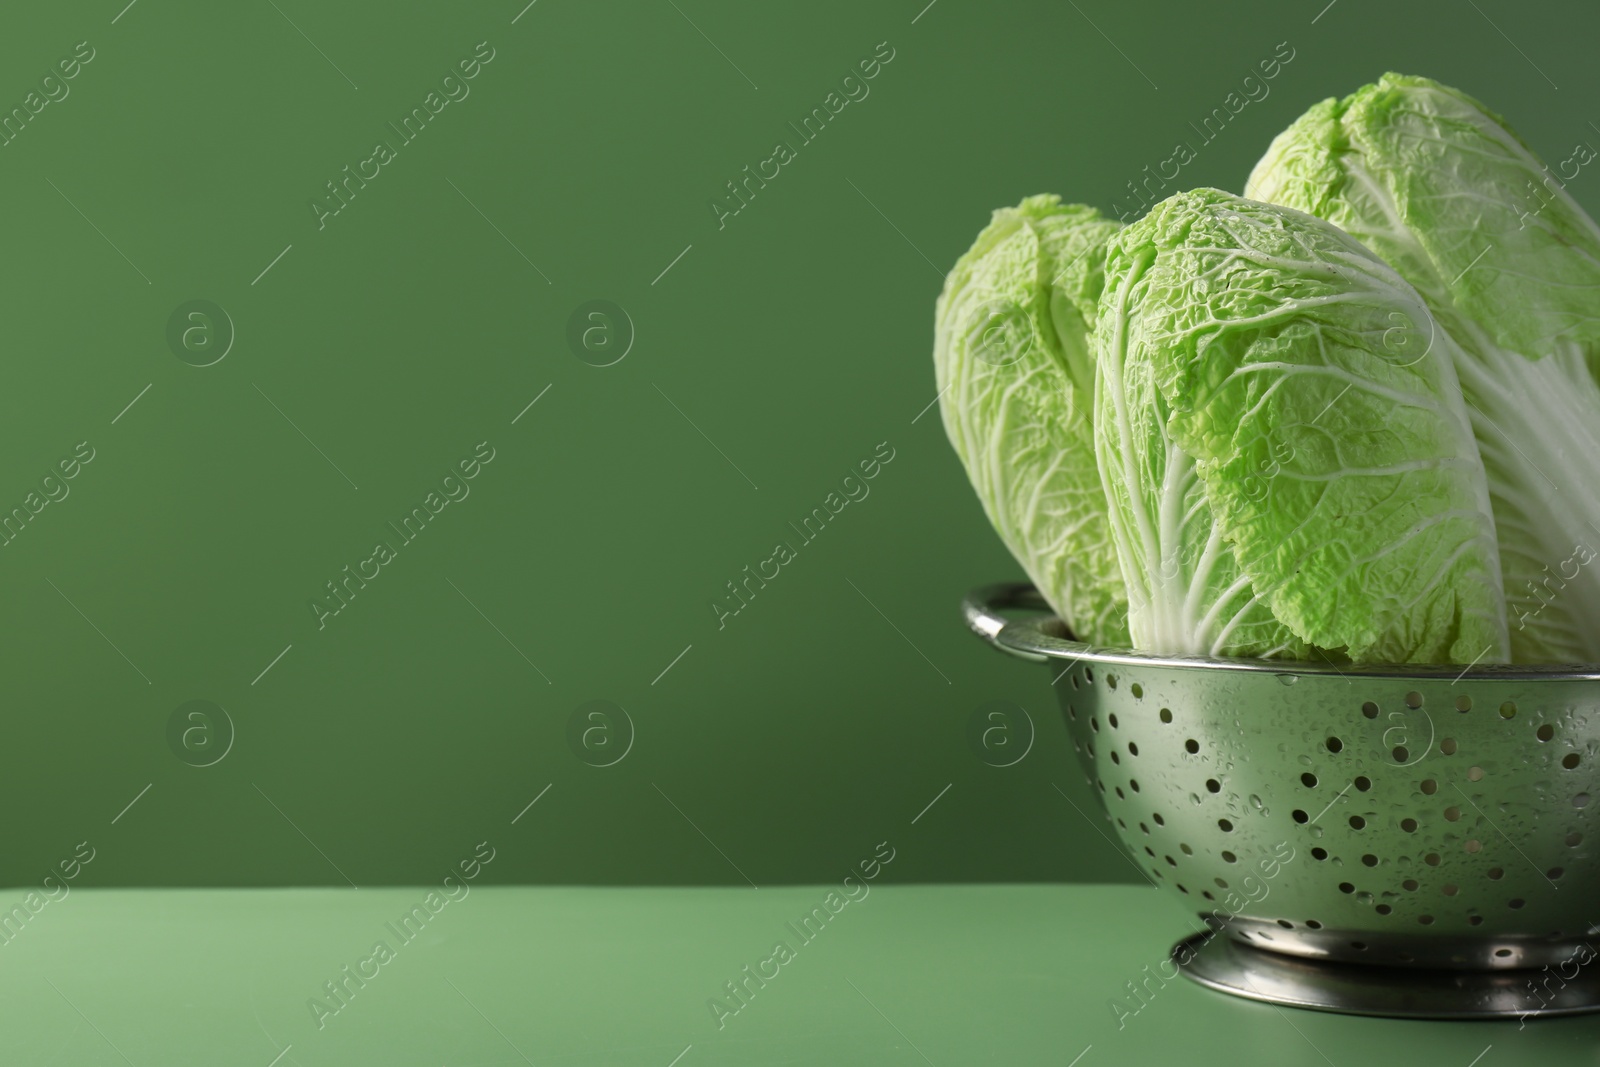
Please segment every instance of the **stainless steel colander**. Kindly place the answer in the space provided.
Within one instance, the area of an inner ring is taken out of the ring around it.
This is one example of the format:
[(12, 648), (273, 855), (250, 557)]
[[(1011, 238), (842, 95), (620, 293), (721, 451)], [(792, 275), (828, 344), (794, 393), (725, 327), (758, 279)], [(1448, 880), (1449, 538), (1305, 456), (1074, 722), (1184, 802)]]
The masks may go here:
[(1083, 772), (1140, 873), (1201, 917), (1208, 929), (1173, 946), (1173, 959), (1189, 977), (1223, 991), (1267, 1001), (1362, 1014), (1439, 1017), (1557, 1014), (1600, 1009), (1600, 825), (1600, 669), (1524, 666), (1367, 668), (1164, 656), (1075, 643), (1029, 585), (1000, 585), (977, 590), (963, 604), (968, 625), (997, 648), (1046, 665)]

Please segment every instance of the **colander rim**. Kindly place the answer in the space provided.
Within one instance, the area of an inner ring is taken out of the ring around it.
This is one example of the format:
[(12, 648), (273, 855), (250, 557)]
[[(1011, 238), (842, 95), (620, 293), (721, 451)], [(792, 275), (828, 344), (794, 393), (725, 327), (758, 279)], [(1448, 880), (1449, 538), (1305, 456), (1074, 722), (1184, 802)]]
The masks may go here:
[[(1018, 658), (1040, 662), (1058, 661), (1137, 668), (1161, 668), (1185, 671), (1224, 671), (1279, 676), (1337, 676), (1347, 679), (1494, 681), (1600, 681), (1600, 665), (1533, 664), (1358, 666), (1311, 662), (1166, 655), (1130, 649), (1098, 646), (1074, 640), (1031, 583), (1011, 582), (987, 585), (971, 591), (962, 602), (963, 615), (968, 627), (995, 647)], [(1006, 618), (1002, 611), (1028, 611), (1040, 613), (1026, 618)]]

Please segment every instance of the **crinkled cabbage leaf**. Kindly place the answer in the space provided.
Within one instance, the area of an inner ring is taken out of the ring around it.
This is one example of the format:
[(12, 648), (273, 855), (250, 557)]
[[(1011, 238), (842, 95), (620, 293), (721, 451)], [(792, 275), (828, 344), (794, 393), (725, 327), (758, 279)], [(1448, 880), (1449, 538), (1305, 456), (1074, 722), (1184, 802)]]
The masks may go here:
[[(1110, 240), (1093, 351), (1097, 371), (1096, 446), (1129, 605), (1133, 645), (1170, 653), (1293, 658), (1342, 654), (1356, 663), (1503, 662), (1508, 651), (1499, 559), (1483, 468), (1449, 354), (1451, 342), (1414, 289), (1355, 239), (1317, 218), (1213, 190), (1171, 196)], [(1413, 355), (1431, 343), (1432, 358)]]

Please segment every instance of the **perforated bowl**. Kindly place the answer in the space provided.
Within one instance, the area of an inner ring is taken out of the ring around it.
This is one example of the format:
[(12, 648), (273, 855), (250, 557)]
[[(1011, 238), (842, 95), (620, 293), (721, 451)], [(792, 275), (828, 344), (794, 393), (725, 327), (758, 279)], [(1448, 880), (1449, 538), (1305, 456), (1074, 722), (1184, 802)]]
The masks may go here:
[(1174, 657), (1092, 647), (1074, 641), (1029, 585), (999, 585), (977, 590), (963, 602), (967, 625), (1001, 651), (1046, 665), (1085, 778), (1140, 874), (1196, 914), (1207, 928), (1174, 946), (1174, 959), (1191, 978), (1240, 996), (1338, 1011), (1435, 1017), (1562, 1013), (1600, 1009), (1600, 965), (1588, 966), (1600, 947), (1596, 810), (1600, 803), (1600, 669), (1508, 666), (1363, 669), (1317, 664)]

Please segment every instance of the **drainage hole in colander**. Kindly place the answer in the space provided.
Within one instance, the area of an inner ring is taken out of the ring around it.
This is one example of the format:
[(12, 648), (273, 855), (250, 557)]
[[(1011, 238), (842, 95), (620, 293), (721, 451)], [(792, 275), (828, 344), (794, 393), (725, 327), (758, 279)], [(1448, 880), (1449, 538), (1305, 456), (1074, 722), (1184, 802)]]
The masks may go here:
[(1412, 833), (1416, 831), (1418, 827), (1417, 821), (1413, 818), (1408, 817), (1401, 820), (1399, 825), (1402, 830), (1408, 833)]
[(1095, 783), (1102, 793), (1106, 792), (1106, 788), (1102, 779), (1096, 778)]
[(1110, 753), (1110, 758), (1114, 764), (1120, 764), (1120, 755), (1114, 748)]
[(1525, 905), (1525, 901), (1521, 898), (1514, 898), (1507, 902), (1510, 909), (1520, 909)]
[(1552, 725), (1547, 723), (1540, 725), (1536, 731), (1536, 738), (1542, 742), (1548, 742), (1553, 738), (1554, 730)]
[(1094, 681), (1094, 676), (1092, 667), (1085, 666), (1083, 673), (1085, 680), (1091, 683)]
[(1318, 930), (1322, 929), (1322, 925), (1319, 921), (1313, 920), (1307, 920), (1303, 923), (1308, 929)]
[(1156, 854), (1154, 852), (1148, 845), (1143, 848), (1151, 858), (1154, 858)]
[(1482, 847), (1481, 842), (1476, 839), (1469, 839), (1465, 844), (1465, 850), (1469, 853), (1476, 853), (1480, 851)]
[(1380, 915), (1388, 915), (1392, 913), (1392, 906), (1385, 904), (1378, 904), (1375, 908), (1376, 913)]
[(1431, 925), (1434, 921), (1434, 917), (1426, 914), (1418, 917), (1419, 924), (1424, 925)]
[(1564, 873), (1564, 868), (1557, 866), (1549, 869), (1546, 874), (1547, 878), (1552, 880), (1559, 879)]
[(1221, 789), (1221, 785), (1219, 781), (1213, 778), (1207, 780), (1205, 784), (1209, 792), (1214, 793), (1219, 793)]
[(1188, 894), (1189, 890), (1181, 884), (1175, 883), (1177, 889), (1186, 894)]
[(1318, 780), (1316, 776), (1309, 772), (1301, 774), (1301, 782), (1308, 788), (1314, 788), (1318, 784)]
[(1358, 951), (1365, 951), (1369, 948), (1366, 943), (1359, 941), (1350, 941), (1350, 947)]
[(1512, 950), (1507, 948), (1502, 948), (1495, 951), (1494, 955), (1499, 958), (1508, 958), (1513, 954)]
[(1354, 893), (1355, 889), (1354, 885), (1348, 882), (1341, 882), (1338, 887), (1341, 892), (1348, 894)]
[(1305, 811), (1298, 809), (1294, 809), (1291, 814), (1295, 822), (1302, 824), (1308, 822), (1309, 816)]
[(1399, 763), (1406, 763), (1409, 758), (1409, 754), (1407, 746), (1400, 745), (1393, 747), (1392, 754), (1395, 761)]
[[(1232, 832), (1234, 827), (1230, 820), (1224, 818), (1218, 820), (1218, 826), (1225, 832)], [(1569, 835), (1569, 844), (1577, 844), (1571, 838), (1578, 835)]]
[[(1119, 727), (1118, 719), (1115, 713), (1108, 714), (1108, 724), (1114, 729)], [(1114, 689), (1114, 683), (1112, 687)]]
[(1136, 792), (1140, 792), (1140, 786), (1136, 779), (1130, 778), (1129, 783), (1132, 790)]
[(1582, 834), (1576, 831), (1568, 834), (1565, 839), (1565, 843), (1570, 847), (1576, 847), (1582, 842)]
[(1191, 738), (1186, 740), (1184, 744), (1186, 751), (1193, 755), (1199, 752), (1199, 744), (1197, 740)]
[(1117, 678), (1113, 675), (1107, 675), (1106, 681), (1108, 688), (1115, 690), (1117, 687)]
[(1130, 742), (1128, 746), (1129, 755), (1137, 757), (1138, 753), (1138, 748), (1136, 743)]
[(1325, 745), (1330, 753), (1339, 753), (1342, 749), (1343, 745), (1341, 739), (1335, 736), (1326, 739)]
[(1142, 699), (1143, 695), (1143, 691), (1142, 686), (1138, 683), (1134, 683), (1130, 688), (1130, 693), (1137, 699)]
[(1126, 830), (1127, 826), (1124, 820), (1119, 817), (1116, 821), (1121, 829)]
[(1165, 826), (1165, 821), (1163, 817), (1160, 813), (1153, 813), (1152, 818), (1157, 825)]
[(1194, 854), (1192, 847), (1186, 843), (1180, 843), (1180, 850), (1183, 854), (1191, 856)]
[(1437, 866), (1441, 863), (1441, 858), (1439, 854), (1430, 852), (1424, 856), (1424, 862), (1430, 866)]
[(1561, 761), (1561, 765), (1567, 769), (1572, 769), (1577, 767), (1580, 762), (1580, 758), (1577, 753), (1572, 753), (1565, 756)]
[(1227, 889), (1229, 886), (1225, 879), (1215, 876), (1214, 881), (1218, 888)]
[(1456, 698), (1456, 707), (1459, 712), (1465, 713), (1471, 710), (1472, 706), (1472, 702), (1469, 696), (1463, 695)]
[(1285, 929), (1293, 929), (1293, 923), (1283, 919), (1277, 919), (1276, 924)]
[(1441, 892), (1447, 896), (1455, 896), (1458, 892), (1458, 888), (1456, 885), (1447, 883), (1441, 886)]
[(1359, 830), (1364, 828), (1366, 824), (1365, 819), (1358, 815), (1354, 815), (1349, 818), (1349, 825), (1354, 829)]
[(1214, 901), (1215, 899), (1214, 895), (1208, 890), (1202, 890), (1201, 894), (1203, 898), (1209, 901)]
[(1358, 776), (1352, 781), (1357, 789), (1364, 792), (1370, 790), (1372, 786), (1371, 780), (1365, 776)]
[(1430, 779), (1426, 779), (1421, 782), (1420, 787), (1421, 791), (1426, 795), (1434, 795), (1437, 791), (1437, 784), (1436, 780)]
[(1168, 864), (1173, 867), (1177, 867), (1177, 863), (1175, 859), (1169, 855), (1163, 857)]
[(1455, 806), (1450, 806), (1443, 810), (1443, 815), (1446, 820), (1454, 822), (1459, 820), (1461, 813), (1459, 807)]
[(1119, 799), (1127, 799), (1121, 787), (1114, 787), (1114, 791)]
[(1224, 850), (1220, 854), (1224, 861), (1230, 863), (1236, 863), (1237, 859), (1236, 855), (1230, 851)]
[(1146, 824), (1141, 821), (1138, 825), (1142, 832), (1149, 836), (1150, 832), (1151, 832)]
[(1504, 872), (1503, 868), (1497, 867), (1491, 867), (1486, 873), (1488, 878), (1492, 880), (1499, 880), (1504, 876)]
[(1326, 860), (1328, 854), (1326, 850), (1319, 847), (1313, 847), (1311, 850), (1312, 857), (1320, 861)]
[(1590, 798), (1589, 794), (1585, 792), (1580, 792), (1573, 797), (1572, 801), (1573, 807), (1582, 808), (1587, 806)]
[(1172, 712), (1167, 708), (1164, 707), (1159, 710), (1159, 718), (1161, 722), (1170, 724), (1173, 720)]
[(1469, 768), (1467, 776), (1470, 781), (1475, 782), (1479, 781), (1483, 778), (1485, 773), (1481, 767), (1475, 766)]
[(1098, 718), (1094, 716), (1091, 716), (1091, 727), (1094, 732), (1099, 732), (1100, 728)]
[(1404, 963), (1409, 963), (1414, 962), (1414, 958), (1411, 954), (1404, 952), (1400, 952), (1395, 957), (1397, 961)]
[(1457, 750), (1457, 742), (1452, 738), (1446, 738), (1440, 741), (1440, 751), (1445, 755), (1454, 755)]
[(1466, 918), (1469, 924), (1474, 926), (1482, 924), (1483, 920), (1483, 916), (1479, 915), (1470, 915)]
[(1271, 935), (1265, 932), (1258, 932), (1255, 936), (1259, 937), (1261, 940), (1270, 941), (1276, 940)]
[(1362, 712), (1364, 716), (1370, 719), (1374, 719), (1378, 717), (1379, 713), (1379, 708), (1376, 703), (1370, 701), (1363, 703)]
[(1419, 888), (1419, 884), (1417, 880), (1413, 879), (1404, 879), (1401, 884), (1403, 889), (1410, 891), (1414, 891)]
[(1077, 676), (1071, 676), (1069, 680), (1075, 690), (1081, 687)]
[(1407, 707), (1414, 710), (1423, 707), (1423, 695), (1416, 691), (1411, 691), (1406, 694), (1405, 701)]
[(1361, 858), (1361, 862), (1368, 867), (1375, 867), (1379, 862), (1378, 857), (1372, 854), (1364, 854)]
[(1501, 704), (1499, 711), (1501, 717), (1507, 719), (1513, 718), (1517, 713), (1517, 705), (1512, 701), (1509, 700)]

